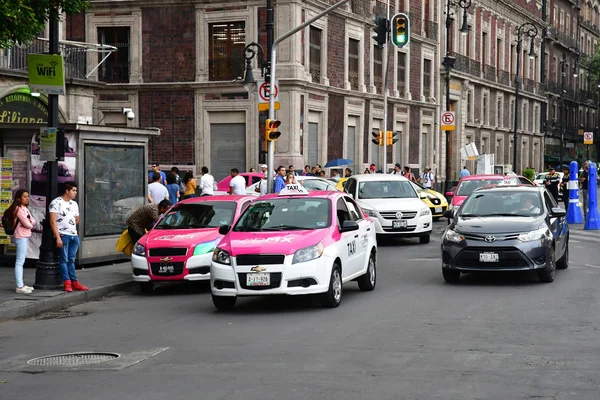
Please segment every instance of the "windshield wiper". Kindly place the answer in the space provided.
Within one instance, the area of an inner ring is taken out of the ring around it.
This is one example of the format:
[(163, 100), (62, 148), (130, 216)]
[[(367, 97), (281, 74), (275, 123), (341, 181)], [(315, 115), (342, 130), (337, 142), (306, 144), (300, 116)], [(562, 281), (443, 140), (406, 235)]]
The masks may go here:
[(238, 227), (234, 229), (233, 230), (233, 231), (238, 232), (257, 232), (261, 230), (260, 228), (246, 227)]
[(305, 230), (309, 228), (304, 227), (289, 225), (281, 225), (279, 226), (262, 228), (261, 230), (266, 231), (274, 231), (293, 230)]
[(461, 217), (480, 217), (483, 215), (477, 214), (463, 213), (465, 214), (460, 214)]

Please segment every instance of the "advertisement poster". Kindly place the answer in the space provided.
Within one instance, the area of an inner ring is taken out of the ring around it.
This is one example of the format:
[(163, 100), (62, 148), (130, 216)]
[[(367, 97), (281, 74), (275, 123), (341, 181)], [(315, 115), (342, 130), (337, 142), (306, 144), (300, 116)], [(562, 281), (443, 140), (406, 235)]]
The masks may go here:
[(40, 137), (39, 156), (41, 160), (46, 161), (52, 161), (56, 159), (57, 128), (42, 127), (40, 130)]
[[(13, 174), (12, 176), (13, 163), (11, 159), (4, 158), (0, 158), (1, 171), (0, 190), (0, 213), (3, 214), (9, 207), (12, 201)], [(11, 239), (5, 233), (3, 229), (0, 233), (0, 244), (11, 244)]]

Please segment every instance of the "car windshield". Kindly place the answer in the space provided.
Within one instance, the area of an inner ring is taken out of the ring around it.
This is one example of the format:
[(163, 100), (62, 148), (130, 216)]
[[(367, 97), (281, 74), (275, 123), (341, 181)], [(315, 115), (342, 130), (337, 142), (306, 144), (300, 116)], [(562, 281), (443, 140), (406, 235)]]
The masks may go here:
[(411, 182), (413, 181), (410, 182), (414, 189), (418, 192), (426, 189), (425, 188), (425, 187), (415, 182)]
[(485, 191), (483, 192), (476, 192), (467, 198), (459, 210), (459, 215), (463, 217), (488, 217), (492, 216), (507, 217), (528, 217), (541, 215), (543, 211), (542, 200), (539, 193), (530, 191)]
[(358, 196), (359, 199), (372, 199), (395, 198), (416, 198), (418, 197), (416, 192), (409, 181), (400, 181), (393, 180), (389, 181), (367, 181), (359, 183)]
[(297, 179), (298, 182), (308, 190), (322, 190), (337, 191), (337, 189), (333, 183), (328, 181), (324, 179)]
[(540, 173), (542, 174), (538, 174), (535, 179), (536, 180), (544, 180), (546, 175), (546, 173)]
[(325, 228), (331, 226), (331, 204), (330, 200), (321, 198), (280, 198), (254, 202), (245, 210), (233, 229), (234, 231), (243, 232), (270, 231), (303, 230), (309, 230)]
[(231, 225), (236, 207), (236, 203), (231, 201), (224, 201), (222, 202), (182, 203), (176, 204), (159, 222), (154, 229), (182, 229), (215, 228), (224, 225)]
[[(474, 192), (478, 188), (489, 185), (497, 185), (502, 183), (504, 179), (494, 178), (489, 179), (465, 180), (461, 181), (458, 187), (457, 192), (457, 196), (467, 196)], [(514, 184), (519, 184), (517, 177), (505, 178)]]

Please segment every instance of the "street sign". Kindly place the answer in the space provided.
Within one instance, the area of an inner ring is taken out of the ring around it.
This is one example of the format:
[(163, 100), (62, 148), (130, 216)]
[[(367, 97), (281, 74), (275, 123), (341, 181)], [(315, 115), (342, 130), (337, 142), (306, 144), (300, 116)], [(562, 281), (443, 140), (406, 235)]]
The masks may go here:
[(593, 144), (593, 132), (584, 132), (584, 144), (587, 145)]
[(446, 111), (441, 114), (441, 130), (454, 130), (456, 129), (455, 118), (455, 114), (454, 112)]
[[(258, 93), (258, 107), (259, 111), (265, 111), (269, 109), (270, 84), (263, 80), (259, 80), (261, 81), (257, 81)], [(276, 82), (274, 86), (275, 86), (274, 100), (275, 102), (275, 110), (280, 110), (279, 95), (279, 91), (278, 82)]]
[(28, 66), (29, 84), (31, 91), (47, 94), (60, 95), (65, 95), (65, 89), (64, 66), (63, 57), (59, 55), (41, 54), (29, 54), (27, 57)]

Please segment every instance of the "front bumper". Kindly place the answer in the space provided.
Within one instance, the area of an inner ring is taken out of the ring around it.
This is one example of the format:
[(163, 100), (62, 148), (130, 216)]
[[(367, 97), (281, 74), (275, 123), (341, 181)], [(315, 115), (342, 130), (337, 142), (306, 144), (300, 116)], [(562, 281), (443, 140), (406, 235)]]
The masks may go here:
[(201, 281), (210, 279), (210, 272), (212, 253), (213, 252), (196, 256), (192, 256), (184, 260), (175, 262), (175, 271), (161, 274), (157, 269), (152, 267), (152, 264), (159, 264), (161, 263), (150, 261), (145, 257), (132, 255), (131, 262), (133, 272), (132, 277), (135, 282), (166, 281)]
[(406, 228), (393, 228), (393, 220), (384, 218), (380, 215), (376, 217), (370, 217), (374, 221), (375, 231), (378, 235), (390, 235), (408, 237), (422, 236), (423, 235), (430, 234), (432, 230), (432, 214), (422, 216), (415, 216), (414, 218), (406, 220), (407, 224)]
[(293, 255), (286, 256), (283, 264), (269, 265), (260, 264), (265, 269), (260, 273), (269, 273), (270, 279), (270, 286), (247, 286), (247, 274), (256, 273), (250, 270), (256, 266), (249, 265), (236, 266), (235, 257), (231, 257), (233, 265), (225, 265), (212, 262), (211, 269), (211, 290), (213, 295), (222, 296), (250, 296), (273, 295), (302, 295), (324, 293), (329, 289), (329, 283), (334, 259), (324, 254), (320, 258), (304, 263), (292, 264)]

